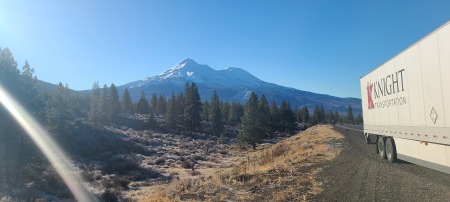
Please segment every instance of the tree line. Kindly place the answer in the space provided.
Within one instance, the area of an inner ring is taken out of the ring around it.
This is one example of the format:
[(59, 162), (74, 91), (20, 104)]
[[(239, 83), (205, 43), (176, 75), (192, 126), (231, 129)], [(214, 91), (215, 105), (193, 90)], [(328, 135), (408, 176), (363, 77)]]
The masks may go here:
[[(149, 119), (149, 127), (156, 126), (170, 129), (174, 131), (195, 132), (203, 132), (218, 137), (223, 137), (227, 135), (224, 132), (226, 126), (236, 126), (239, 130), (238, 139), (255, 147), (257, 143), (261, 142), (264, 138), (271, 137), (275, 132), (292, 133), (298, 129), (298, 124), (303, 124), (302, 128), (313, 125), (320, 124), (333, 124), (343, 122), (354, 123), (351, 105), (349, 106), (347, 116), (341, 116), (337, 111), (333, 112), (331, 111), (325, 112), (323, 105), (315, 107), (311, 114), (306, 106), (292, 110), (289, 102), (283, 100), (279, 106), (273, 99), (270, 105), (264, 95), (259, 99), (254, 91), (244, 106), (239, 102), (221, 101), (216, 91), (214, 91), (212, 97), (202, 103), (198, 91), (197, 84), (186, 82), (184, 91), (177, 94), (172, 94), (167, 100), (164, 96), (153, 93), (150, 99), (147, 98), (144, 90), (141, 91), (141, 96), (137, 102), (133, 102), (127, 87), (124, 92), (120, 101), (117, 89), (113, 83), (110, 87), (104, 85), (101, 90), (97, 81), (93, 86), (90, 98), (90, 107), (89, 120), (94, 125), (101, 125), (114, 123), (122, 113), (129, 114), (141, 114), (148, 115)], [(155, 121), (155, 117), (163, 121), (162, 123)]]

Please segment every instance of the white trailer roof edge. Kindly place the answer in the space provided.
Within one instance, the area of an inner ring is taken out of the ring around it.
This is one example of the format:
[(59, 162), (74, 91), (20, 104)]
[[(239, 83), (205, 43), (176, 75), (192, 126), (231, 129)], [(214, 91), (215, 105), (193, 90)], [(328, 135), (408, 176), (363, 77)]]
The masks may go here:
[(389, 59), (390, 60), (385, 61), (385, 62), (378, 66), (374, 69), (373, 69), (369, 72), (365, 74), (366, 75), (360, 77), (360, 79), (368, 75), (376, 70), (385, 64), (394, 59), (398, 56), (405, 52), (414, 46), (427, 38), (431, 35), (438, 31), (449, 24), (450, 24), (450, 20), (447, 21), (447, 22), (437, 28), (433, 31), (428, 34), (427, 35), (416, 42), (409, 46), (405, 49)]

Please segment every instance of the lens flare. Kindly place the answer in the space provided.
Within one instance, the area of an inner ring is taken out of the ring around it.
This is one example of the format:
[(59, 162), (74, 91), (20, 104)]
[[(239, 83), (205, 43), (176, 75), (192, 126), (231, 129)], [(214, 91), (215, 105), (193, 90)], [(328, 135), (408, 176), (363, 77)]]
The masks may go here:
[(82, 179), (75, 171), (67, 156), (64, 152), (51, 137), (29, 113), (4, 89), (0, 85), (0, 102), (8, 111), (28, 134), (28, 135), (43, 153), (55, 169), (58, 174), (63, 180), (77, 201), (97, 201), (95, 197), (82, 186)]

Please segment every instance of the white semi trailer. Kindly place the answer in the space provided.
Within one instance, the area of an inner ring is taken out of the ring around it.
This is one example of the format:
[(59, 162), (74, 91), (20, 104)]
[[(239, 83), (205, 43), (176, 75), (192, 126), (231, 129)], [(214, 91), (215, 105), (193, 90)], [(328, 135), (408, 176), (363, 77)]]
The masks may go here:
[(450, 174), (450, 21), (428, 35), (371, 72), (360, 78), (361, 91), (364, 125), (364, 134), (368, 143), (376, 137), (377, 151), (380, 156), (393, 162), (399, 159), (410, 162)]

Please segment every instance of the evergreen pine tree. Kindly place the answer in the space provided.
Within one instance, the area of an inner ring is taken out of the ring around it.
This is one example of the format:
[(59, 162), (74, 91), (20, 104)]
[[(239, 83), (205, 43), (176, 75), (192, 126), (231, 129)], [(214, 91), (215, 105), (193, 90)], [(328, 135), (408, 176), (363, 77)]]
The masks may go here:
[(215, 90), (211, 98), (211, 102), (209, 112), (210, 110), (209, 116), (209, 120), (211, 123), (211, 130), (212, 134), (218, 137), (220, 136), (224, 129), (224, 126), (222, 117), (222, 113), (220, 107), (220, 102), (216, 92)]
[(47, 106), (46, 117), (46, 124), (47, 128), (55, 134), (60, 135), (65, 132), (67, 133), (74, 120), (75, 116), (71, 99), (71, 95), (68, 88), (64, 87), (60, 81), (52, 93), (49, 102)]
[(129, 93), (128, 88), (126, 88), (122, 97), (122, 111), (125, 113), (132, 114), (134, 113), (134, 109), (133, 102)]
[(295, 116), (296, 120), (298, 123), (302, 123), (302, 116), (301, 109), (298, 107), (296, 107), (294, 111)]
[(27, 60), (26, 60), (24, 65), (22, 69), (22, 74), (23, 76), (28, 78), (31, 79), (33, 78), (34, 70), (35, 69), (31, 68)]
[(175, 109), (176, 107), (175, 114), (175, 120), (177, 125), (183, 125), (184, 127), (184, 115), (185, 101), (185, 97), (183, 93), (181, 92), (177, 94), (175, 101)]
[(222, 114), (223, 123), (227, 123), (228, 117), (229, 112), (231, 107), (229, 102), (227, 101), (223, 102), (221, 102), (221, 107), (220, 107)]
[(109, 102), (110, 101), (108, 113), (108, 117), (111, 122), (116, 122), (119, 115), (121, 112), (121, 105), (119, 100), (118, 91), (115, 85), (112, 83), (110, 86), (110, 98)]
[(240, 123), (242, 118), (244, 115), (244, 106), (239, 102), (238, 101), (237, 106), (238, 122)]
[(309, 113), (309, 111), (306, 105), (303, 107), (302, 106), (301, 113), (303, 123), (308, 123), (309, 121), (309, 116), (310, 118)]
[(172, 95), (169, 99), (168, 103), (167, 108), (165, 119), (166, 123), (167, 123), (168, 127), (173, 128), (177, 127), (176, 126), (176, 98), (174, 94), (172, 94)]
[(157, 93), (153, 93), (150, 101), (150, 106), (149, 106), (151, 111), (154, 112), (156, 112), (157, 107), (158, 103), (158, 98), (156, 94)]
[(312, 116), (310, 121), (311, 125), (317, 125), (319, 122), (319, 116), (320, 110), (318, 105), (316, 105), (313, 111)]
[(105, 84), (104, 84), (100, 98), (100, 122), (103, 124), (108, 124), (109, 122), (108, 115), (107, 115), (110, 110), (110, 104), (108, 92), (108, 86)]
[(294, 116), (291, 108), (289, 102), (283, 100), (280, 108), (281, 116), (281, 129), (283, 132), (292, 133), (295, 129), (295, 118)]
[(335, 124), (334, 114), (330, 109), (329, 112), (326, 113), (326, 123), (331, 124)]
[(352, 124), (354, 123), (354, 119), (351, 105), (349, 105), (347, 113), (347, 121), (348, 123), (352, 123)]
[(195, 83), (192, 83), (189, 87), (189, 83), (186, 83), (186, 92), (184, 115), (185, 125), (186, 129), (190, 132), (200, 131), (201, 129), (201, 106), (200, 97), (198, 91), (198, 89)]
[(150, 106), (147, 100), (148, 111), (147, 114), (149, 115), (148, 124), (150, 127), (151, 128), (157, 127), (158, 125), (158, 121), (157, 121), (154, 113), (150, 108)]
[(272, 131), (278, 131), (280, 130), (281, 120), (281, 115), (279, 109), (274, 100), (272, 100), (270, 107), (270, 111), (271, 117), (270, 115), (271, 122), (270, 126), (271, 124)]
[[(37, 159), (41, 157), (40, 153), (24, 131), (5, 108), (0, 103), (0, 184), (4, 185), (21, 183), (24, 178), (23, 174), (27, 169), (27, 165), (40, 166), (35, 164)], [(32, 78), (32, 74), (28, 75), (21, 73), (17, 67), (17, 63), (8, 48), (0, 49), (0, 85), (3, 89), (17, 100), (28, 111), (38, 119), (44, 121), (45, 116), (43, 116), (46, 103), (38, 93), (36, 89), (36, 84)], [(51, 99), (49, 95), (45, 97)], [(26, 63), (24, 67), (28, 65)]]
[(89, 119), (92, 124), (97, 125), (101, 124), (101, 117), (100, 98), (100, 87), (98, 81), (94, 83), (91, 91), (90, 102), (90, 108)]
[(164, 115), (166, 114), (167, 104), (166, 98), (161, 95), (160, 95), (157, 103), (156, 112), (155, 114), (158, 115)]
[(228, 117), (228, 120), (227, 121), (229, 125), (234, 125), (238, 123), (239, 121), (238, 114), (237, 109), (238, 111), (237, 104), (236, 102), (232, 102), (231, 105), (229, 113), (227, 117)]
[(242, 118), (244, 114), (244, 109), (243, 105), (239, 102), (234, 102), (234, 100), (231, 104), (231, 105), (228, 116), (228, 123), (229, 125), (233, 125), (240, 124)]
[(340, 116), (337, 110), (336, 110), (333, 117), (334, 117), (335, 121), (335, 123), (341, 122)]
[(242, 142), (251, 145), (253, 149), (256, 149), (256, 144), (260, 142), (264, 137), (264, 133), (265, 131), (261, 124), (261, 120), (259, 116), (258, 97), (253, 91), (251, 95), (245, 106), (244, 111), (244, 115), (241, 122), (241, 130), (237, 138)]
[(311, 121), (311, 123), (312, 125), (321, 124), (325, 122), (326, 114), (324, 110), (323, 104), (322, 106), (321, 104), (320, 108), (317, 104), (313, 112), (313, 115)]
[(136, 111), (137, 113), (142, 114), (149, 114), (149, 106), (144, 90), (141, 91), (141, 96), (137, 104)]
[(0, 56), (0, 81), (5, 84), (14, 81), (9, 79), (14, 79), (19, 78), (20, 74), (20, 70), (17, 67), (17, 63), (14, 58), (13, 55), (8, 48), (3, 48), (5, 49), (1, 49)]
[(207, 100), (203, 103), (202, 108), (202, 112), (201, 117), (203, 121), (209, 122), (209, 113), (210, 109), (209, 111), (210, 106), (209, 102)]
[(33, 79), (34, 70), (26, 60), (25, 63), (23, 67), (22, 68), (23, 70), (20, 77), (20, 81), (17, 82), (19, 83), (21, 90), (17, 93), (19, 93), (18, 97), (24, 97), (28, 98), (25, 100), (21, 100), (22, 104), (36, 115), (38, 120), (44, 120), (38, 115), (42, 115), (45, 113), (45, 109), (41, 109), (44, 104), (41, 96), (37, 95), (38, 87), (37, 79), (35, 76)]
[(326, 113), (324, 109), (324, 106), (322, 105), (320, 105), (319, 112), (319, 123), (324, 123), (326, 118)]
[(271, 132), (272, 134), (271, 119), (271, 115), (270, 110), (267, 99), (266, 99), (265, 95), (262, 95), (260, 101), (259, 99), (258, 107), (259, 113), (259, 117), (261, 120), (261, 126), (263, 127), (264, 131), (264, 137), (268, 137)]

